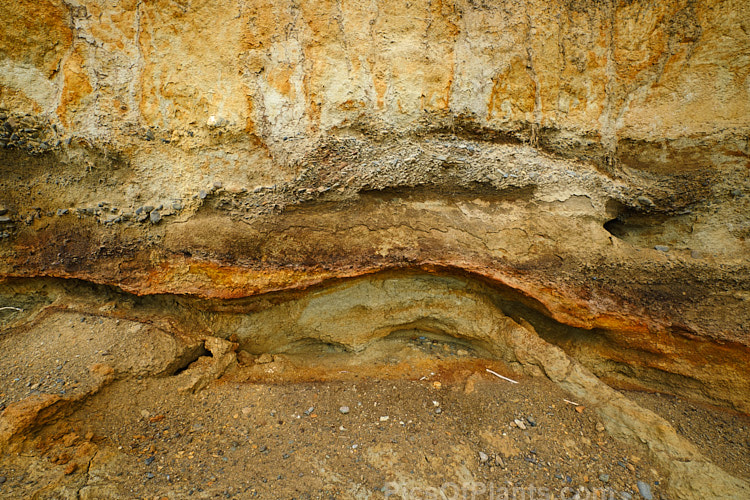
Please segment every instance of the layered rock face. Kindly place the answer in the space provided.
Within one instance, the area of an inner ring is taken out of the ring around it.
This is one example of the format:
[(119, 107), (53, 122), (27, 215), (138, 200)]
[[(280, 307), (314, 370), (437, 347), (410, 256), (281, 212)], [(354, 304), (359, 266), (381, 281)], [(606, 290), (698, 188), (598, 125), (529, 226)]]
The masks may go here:
[[(502, 296), (504, 314), (533, 324), (539, 334), (615, 385), (660, 390), (750, 413), (750, 245), (750, 11), (742, 1), (498, 1), (328, 2), (84, 1), (24, 1), (0, 3), (0, 203), (0, 273), (13, 293), (41, 278), (72, 278), (119, 288), (134, 295), (174, 294), (185, 297), (182, 308), (216, 320), (213, 330), (229, 337), (227, 311), (243, 316), (266, 308), (262, 301), (295, 303), (309, 286), (320, 294), (334, 281), (333, 295), (362, 288), (338, 282), (381, 272), (453, 275), (475, 282), (487, 297)], [(406, 325), (425, 324), (446, 307), (419, 300)], [(405, 284), (391, 295), (408, 304), (411, 291)], [(329, 332), (320, 337), (344, 344)]]

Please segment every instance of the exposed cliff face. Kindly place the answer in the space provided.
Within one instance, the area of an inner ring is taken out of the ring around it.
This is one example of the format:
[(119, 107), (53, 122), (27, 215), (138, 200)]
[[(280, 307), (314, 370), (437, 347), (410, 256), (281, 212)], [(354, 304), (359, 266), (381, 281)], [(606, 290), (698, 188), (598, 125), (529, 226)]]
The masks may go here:
[[(436, 295), (443, 279), (468, 280), (516, 320), (530, 322), (544, 339), (561, 347), (612, 384), (665, 391), (750, 413), (750, 265), (750, 11), (743, 1), (414, 1), (410, 2), (306, 1), (21, 1), (0, 3), (0, 270), (8, 306), (41, 278), (73, 278), (116, 287), (135, 295), (172, 294), (189, 297), (172, 315), (182, 322), (199, 315), (206, 330), (223, 338), (265, 304), (299, 304), (305, 288), (351, 300), (338, 281), (427, 272), (435, 275)], [(414, 299), (411, 324), (452, 308)], [(409, 277), (394, 296), (410, 301)], [(346, 326), (356, 324), (359, 312), (343, 311)], [(347, 344), (330, 332), (319, 337)], [(364, 330), (397, 327), (387, 322)]]

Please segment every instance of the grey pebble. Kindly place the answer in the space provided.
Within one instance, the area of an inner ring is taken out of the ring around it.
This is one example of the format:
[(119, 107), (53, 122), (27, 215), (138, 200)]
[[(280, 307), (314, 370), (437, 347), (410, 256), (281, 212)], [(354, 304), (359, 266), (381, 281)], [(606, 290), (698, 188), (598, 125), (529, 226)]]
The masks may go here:
[(153, 479), (155, 477), (153, 473), (150, 472), (146, 474), (147, 479)]
[(7, 478), (4, 476), (0, 476), (0, 484), (2, 484), (6, 482)]
[(314, 410), (314, 407), (310, 407), (303, 413), (308, 416), (312, 414)]
[(180, 210), (184, 207), (183, 206), (181, 201), (174, 201), (172, 204), (172, 208), (175, 210)]
[(640, 494), (645, 500), (653, 500), (653, 495), (650, 488), (649, 484), (643, 481), (637, 481), (637, 487)]
[(442, 413), (442, 409), (439, 407), (435, 409), (435, 413), (437, 414), (441, 414)]
[(201, 200), (205, 199), (207, 195), (206, 191), (204, 190), (200, 190), (198, 195)]
[(653, 207), (654, 205), (653, 201), (647, 197), (645, 196), (638, 196), (637, 199), (638, 203), (642, 205), (643, 206), (649, 207)]
[(348, 414), (350, 412), (350, 408), (347, 406), (343, 406), (339, 408), (340, 413), (344, 414)]
[(480, 463), (487, 463), (488, 459), (489, 461), (489, 456), (483, 452), (480, 451), (479, 453)]
[(654, 249), (663, 252), (668, 252), (670, 249), (670, 247), (663, 245), (656, 245), (655, 244)]
[(159, 222), (162, 218), (160, 212), (156, 210), (153, 210), (149, 215), (151, 223), (155, 224)]
[(153, 456), (151, 456), (144, 460), (146, 465), (151, 465), (155, 459), (155, 457)]
[(609, 482), (610, 476), (607, 474), (600, 474), (599, 476), (599, 480), (605, 483)]

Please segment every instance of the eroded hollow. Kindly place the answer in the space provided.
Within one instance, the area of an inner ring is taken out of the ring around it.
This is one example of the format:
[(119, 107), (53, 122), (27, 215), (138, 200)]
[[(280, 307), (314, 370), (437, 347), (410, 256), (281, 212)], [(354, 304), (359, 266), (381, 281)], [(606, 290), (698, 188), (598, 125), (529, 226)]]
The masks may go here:
[[(120, 357), (111, 349), (114, 358), (102, 358), (123, 373), (139, 363), (129, 361), (128, 332), (143, 323), (159, 334), (148, 335), (149, 343), (170, 334), (178, 341), (163, 344), (173, 350), (163, 354), (165, 368), (158, 373), (182, 373), (207, 352), (203, 347), (206, 338), (230, 339), (236, 346), (242, 380), (267, 379), (270, 371), (275, 381), (334, 378), (343, 372), (359, 371), (365, 375), (414, 376), (416, 366), (431, 369), (451, 369), (487, 361), (497, 363), (497, 369), (513, 371), (515, 360), (507, 342), (527, 321), (544, 340), (560, 347), (600, 378), (615, 386), (662, 392), (750, 413), (750, 387), (746, 371), (750, 354), (743, 346), (695, 337), (677, 328), (622, 332), (603, 328), (587, 329), (566, 325), (550, 317), (538, 302), (508, 287), (482, 281), (468, 274), (437, 274), (416, 270), (395, 270), (329, 283), (303, 290), (270, 293), (250, 298), (223, 300), (161, 295), (137, 297), (109, 287), (74, 281), (46, 280), (8, 281), (2, 303), (16, 304), (15, 297), (31, 293), (39, 300), (20, 309), (6, 311), (3, 340), (12, 343), (15, 334), (33, 328), (33, 338), (50, 329), (49, 323), (61, 310), (125, 320), (119, 323), (105, 320), (106, 331), (122, 345)], [(79, 330), (70, 330), (70, 339), (79, 338)], [(65, 324), (85, 325), (68, 319)], [(256, 362), (272, 359), (277, 364)], [(112, 360), (122, 358), (121, 367)]]

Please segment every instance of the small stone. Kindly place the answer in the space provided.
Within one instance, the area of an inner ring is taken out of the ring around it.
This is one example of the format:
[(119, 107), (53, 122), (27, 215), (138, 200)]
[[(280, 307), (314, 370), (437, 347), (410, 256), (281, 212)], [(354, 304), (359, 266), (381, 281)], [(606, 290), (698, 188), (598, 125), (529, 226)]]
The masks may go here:
[(536, 422), (534, 418), (530, 416), (527, 416), (526, 419), (530, 426), (534, 427), (536, 426)]
[(273, 357), (268, 353), (262, 353), (255, 361), (255, 363), (260, 364), (265, 364), (273, 362)]
[(12, 221), (12, 219), (8, 216), (0, 216), (0, 223), (7, 223)]
[(605, 483), (609, 482), (610, 476), (607, 474), (600, 474), (599, 476), (599, 480), (604, 483)]
[(645, 196), (642, 195), (637, 197), (637, 200), (639, 204), (645, 207), (653, 207), (654, 205), (653, 201), (649, 198)]
[(480, 463), (487, 463), (489, 459), (489, 456), (485, 453), (480, 451), (479, 454)]
[(605, 430), (605, 426), (600, 422), (597, 422), (596, 426), (596, 430), (599, 432), (603, 432)]
[(646, 500), (653, 500), (653, 495), (650, 488), (649, 484), (643, 481), (637, 481), (637, 488), (641, 496)]
[(310, 406), (307, 410), (305, 410), (304, 414), (307, 416), (311, 415), (314, 411), (314, 407)]
[(77, 463), (73, 462), (72, 462), (70, 463), (69, 463), (64, 472), (66, 476), (67, 475), (73, 474), (77, 469), (78, 467)]
[(7, 480), (8, 479), (4, 476), (0, 476), (0, 484), (2, 484), (6, 482)]
[(632, 500), (633, 497), (632, 496), (629, 492), (621, 492), (620, 495), (620, 499), (623, 500)]
[(180, 210), (184, 207), (183, 206), (181, 201), (174, 201), (172, 204), (172, 208), (175, 210)]
[(151, 223), (156, 224), (160, 221), (162, 217), (159, 211), (157, 210), (153, 210), (155, 211), (150, 212), (149, 216)]
[(523, 421), (519, 419), (515, 419), (514, 422), (516, 426), (522, 430), (526, 430), (526, 426)]
[(150, 414), (151, 413), (147, 410), (144, 409), (140, 411), (141, 416), (145, 419), (145, 418), (149, 418)]
[(382, 416), (378, 419), (382, 422), (388, 421), (389, 420), (389, 416)]
[(670, 247), (663, 245), (656, 245), (655, 244), (654, 249), (663, 252), (668, 252), (670, 249)]
[(154, 462), (155, 458), (154, 456), (151, 456), (144, 460), (146, 465), (150, 465)]
[(700, 252), (696, 250), (691, 250), (691, 257), (694, 259), (699, 259), (702, 257)]
[(347, 406), (341, 406), (339, 409), (340, 413), (344, 414), (348, 414), (350, 412), (350, 408)]
[(215, 181), (213, 184), (213, 186), (214, 188), (219, 189), (223, 187), (223, 183), (220, 181)]
[(146, 478), (148, 479), (152, 479), (156, 476), (153, 473), (149, 472), (146, 474)]
[(439, 407), (434, 410), (435, 414), (440, 414), (442, 413), (442, 409)]
[(200, 190), (198, 196), (201, 200), (205, 199), (207, 195), (206, 191), (204, 190)]

